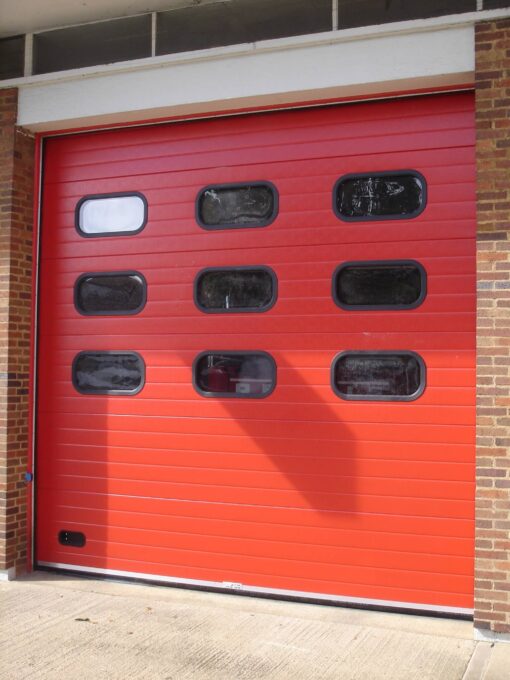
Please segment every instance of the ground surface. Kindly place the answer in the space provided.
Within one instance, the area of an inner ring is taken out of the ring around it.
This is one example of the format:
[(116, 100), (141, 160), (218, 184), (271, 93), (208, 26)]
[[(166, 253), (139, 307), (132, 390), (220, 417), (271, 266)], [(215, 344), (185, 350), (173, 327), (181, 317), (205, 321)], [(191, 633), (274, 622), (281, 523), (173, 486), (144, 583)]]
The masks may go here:
[(39, 679), (64, 680), (292, 680), (508, 680), (510, 676), (510, 644), (474, 642), (471, 622), (273, 601), (168, 588), (80, 579), (37, 572), (26, 579), (0, 584), (0, 677), (4, 680)]

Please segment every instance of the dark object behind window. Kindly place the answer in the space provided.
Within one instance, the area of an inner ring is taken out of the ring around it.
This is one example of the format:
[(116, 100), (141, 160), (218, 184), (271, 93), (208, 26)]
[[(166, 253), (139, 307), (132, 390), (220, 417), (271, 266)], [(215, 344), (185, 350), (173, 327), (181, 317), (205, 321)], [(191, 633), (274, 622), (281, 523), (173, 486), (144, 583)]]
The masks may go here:
[(411, 261), (381, 261), (379, 262), (362, 262), (346, 263), (340, 266), (336, 271), (333, 278), (333, 294), (335, 301), (340, 307), (357, 310), (370, 309), (408, 309), (418, 306), (424, 299), (426, 292), (426, 272), (419, 263)]
[(483, 10), (488, 10), (492, 9), (505, 8), (510, 6), (510, 0), (483, 0)]
[(146, 300), (146, 283), (144, 277), (139, 272), (116, 272), (118, 273), (85, 274), (79, 277), (75, 285), (75, 306), (80, 313), (85, 315), (136, 314), (144, 307)]
[(415, 0), (339, 0), (339, 28), (341, 29), (430, 17), (445, 15), (456, 13), (476, 11), (476, 0), (426, 0), (422, 2)]
[(33, 73), (38, 74), (141, 58), (151, 57), (151, 16), (147, 14), (132, 17), (94, 23), (35, 34), (33, 49)]
[(195, 302), (201, 310), (209, 312), (259, 312), (266, 311), (274, 304), (276, 297), (276, 278), (273, 271), (265, 267), (238, 267), (240, 268), (211, 269), (200, 272), (195, 281)]
[(332, 368), (332, 385), (335, 392), (341, 397), (348, 400), (410, 401), (419, 397), (423, 392), (425, 385), (425, 366), (421, 357), (412, 352), (344, 352), (334, 360)]
[(423, 210), (426, 203), (426, 183), (424, 177), (413, 171), (395, 171), (397, 172), (367, 173), (343, 176), (337, 181), (334, 191), (334, 209), (339, 218), (349, 221), (359, 221), (383, 219), (393, 219), (417, 217)]
[(219, 397), (228, 397), (261, 398), (268, 396), (274, 389), (276, 382), (276, 365), (272, 357), (264, 352), (207, 352), (199, 355), (195, 360), (193, 370), (194, 385), (198, 392), (204, 396)]
[(233, 0), (207, 5), (200, 5), (158, 13), (157, 22), (156, 55), (252, 42), (261, 40), (326, 31), (330, 31), (332, 27), (331, 0), (267, 0)]
[(60, 544), (69, 546), (78, 547), (84, 547), (86, 542), (86, 536), (81, 532), (70, 531), (66, 530), (59, 531), (58, 539)]
[(275, 219), (277, 211), (277, 196), (276, 189), (270, 184), (266, 182), (255, 182), (250, 184), (217, 185), (207, 187), (201, 190), (197, 198), (196, 209), (196, 218), (200, 226), (206, 229), (217, 229), (267, 226)]
[(24, 59), (25, 39), (24, 35), (7, 37), (0, 40), (0, 80), (24, 76)]
[(142, 389), (145, 377), (145, 365), (140, 355), (134, 352), (111, 352), (107, 351), (90, 352), (86, 351), (78, 354), (74, 359), (72, 371), (73, 384), (78, 391), (84, 394), (135, 394)]

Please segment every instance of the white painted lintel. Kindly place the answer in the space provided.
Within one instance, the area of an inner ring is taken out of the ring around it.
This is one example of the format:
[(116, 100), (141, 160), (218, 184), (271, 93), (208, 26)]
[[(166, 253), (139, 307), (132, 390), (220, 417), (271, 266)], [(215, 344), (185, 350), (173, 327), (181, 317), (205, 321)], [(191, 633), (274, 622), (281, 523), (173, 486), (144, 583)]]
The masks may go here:
[(474, 24), (451, 24), (419, 26), (419, 30), (378, 30), (342, 38), (284, 39), (263, 44), (208, 50), (201, 54), (174, 55), (147, 60), (127, 68), (125, 63), (114, 70), (78, 71), (29, 79), (19, 83), (18, 123), (36, 133), (97, 125), (105, 126), (160, 118), (185, 117), (270, 106), (288, 106), (331, 99), (367, 98), (394, 95), (424, 89), (460, 87), (472, 83), (474, 71)]

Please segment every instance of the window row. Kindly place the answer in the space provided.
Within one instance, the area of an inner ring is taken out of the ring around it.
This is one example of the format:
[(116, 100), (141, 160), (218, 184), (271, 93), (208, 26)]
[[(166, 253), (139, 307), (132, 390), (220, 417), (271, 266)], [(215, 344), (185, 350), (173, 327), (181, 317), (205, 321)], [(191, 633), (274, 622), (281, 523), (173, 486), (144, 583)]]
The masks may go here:
[[(220, 2), (181, 1), (172, 3), (168, 1), (151, 5), (177, 5), (168, 10), (91, 22), (33, 33), (33, 49), (25, 49), (25, 42), (31, 42), (31, 36), (11, 35), (0, 39), (0, 79), (23, 77), (24, 73), (32, 75), (151, 57), (287, 37), (426, 18), (458, 13), (507, 7), (509, 0), (427, 0), (423, 2), (408, 0), (277, 0), (232, 0)], [(2, 35), (8, 34), (9, 17), (5, 17)], [(130, 2), (123, 5), (136, 8), (138, 3)], [(20, 23), (11, 19), (11, 26)]]
[[(346, 400), (379, 401), (411, 401), (417, 399), (425, 390), (426, 370), (422, 357), (412, 351), (396, 351), (364, 352), (346, 351), (336, 356), (331, 367), (331, 385), (337, 395)], [(212, 352), (201, 352), (196, 358), (193, 365), (193, 384), (198, 393), (205, 397), (263, 398), (272, 393), (276, 386), (277, 366), (272, 356), (266, 352), (238, 351)], [(145, 381), (145, 364), (139, 353), (126, 351), (84, 351), (75, 356), (72, 369), (72, 380), (77, 391), (84, 394), (134, 395), (143, 388)]]
[[(400, 310), (413, 308), (421, 304), (426, 295), (426, 273), (422, 265), (412, 260), (394, 260), (388, 261), (354, 262), (344, 263), (337, 268), (333, 275), (332, 296), (337, 305), (348, 310)], [(273, 270), (265, 266), (245, 266), (222, 268), (207, 268), (198, 273), (194, 285), (194, 301), (201, 311), (210, 313), (263, 312), (271, 308), (277, 300), (277, 278)], [(140, 272), (128, 271), (83, 274), (76, 281), (74, 292), (75, 307), (83, 315), (118, 315), (136, 314), (144, 308), (147, 297), (147, 282)]]
[[(425, 209), (427, 189), (424, 177), (416, 171), (406, 170), (345, 175), (336, 182), (333, 193), (333, 209), (339, 218), (346, 221), (359, 221), (410, 218), (418, 216)], [(199, 191), (196, 201), (196, 221), (203, 229), (210, 230), (269, 226), (278, 214), (278, 193), (275, 185), (267, 182), (257, 182), (208, 186)], [(75, 222), (79, 233), (86, 237), (135, 234), (141, 231), (147, 222), (147, 200), (140, 192), (84, 196), (77, 204)]]

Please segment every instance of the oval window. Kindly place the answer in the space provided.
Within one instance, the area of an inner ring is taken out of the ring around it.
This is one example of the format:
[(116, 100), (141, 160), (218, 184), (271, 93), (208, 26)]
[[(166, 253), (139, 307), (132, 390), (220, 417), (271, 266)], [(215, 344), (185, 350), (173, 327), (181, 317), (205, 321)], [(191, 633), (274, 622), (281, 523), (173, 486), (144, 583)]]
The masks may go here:
[(332, 385), (335, 392), (345, 400), (408, 401), (417, 399), (423, 392), (425, 388), (425, 365), (421, 357), (413, 352), (406, 351), (386, 352), (349, 352), (342, 352), (334, 361), (332, 367)]
[(76, 227), (81, 236), (108, 236), (132, 234), (142, 231), (147, 221), (147, 202), (144, 196), (137, 192), (126, 193), (108, 194), (85, 196), (78, 203), (76, 209)]
[(268, 396), (274, 389), (276, 382), (276, 365), (273, 358), (265, 352), (204, 352), (197, 357), (194, 363), (193, 376), (195, 388), (202, 396), (213, 397), (261, 398)]
[(277, 193), (275, 187), (267, 182), (255, 182), (255, 183), (209, 186), (199, 192), (196, 205), (196, 217), (199, 225), (205, 229), (219, 229), (268, 226), (275, 218), (277, 213)]
[(75, 285), (75, 305), (80, 314), (87, 315), (119, 315), (136, 314), (142, 310), (146, 302), (146, 280), (139, 272), (113, 272), (111, 273), (91, 273), (80, 276)]
[(372, 309), (408, 309), (418, 306), (426, 296), (426, 274), (424, 269), (419, 263), (412, 261), (380, 261), (378, 262), (358, 262), (346, 263), (337, 268), (333, 278), (333, 295), (336, 303), (342, 308), (355, 310)]
[(334, 209), (339, 218), (349, 221), (360, 221), (389, 219), (410, 218), (415, 217), (423, 211), (426, 201), (426, 182), (422, 175), (414, 171), (399, 171), (397, 172), (369, 173), (344, 176), (337, 181), (334, 191)]
[(266, 267), (238, 267), (240, 268), (211, 269), (205, 270), (199, 273), (195, 281), (195, 300), (197, 305), (202, 311), (211, 312), (260, 312), (268, 310), (274, 303), (276, 299), (276, 278), (273, 271)]
[(79, 353), (74, 360), (72, 370), (72, 377), (73, 383), (78, 392), (85, 394), (109, 394), (120, 395), (135, 394), (141, 390), (144, 384), (145, 376), (145, 365), (143, 359), (138, 353), (121, 351), (116, 352), (108, 351), (85, 351)]

